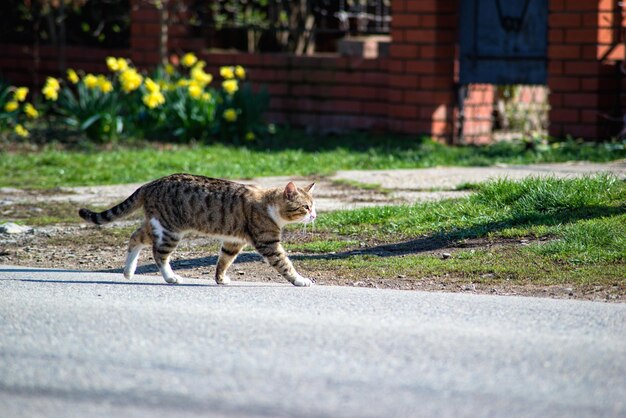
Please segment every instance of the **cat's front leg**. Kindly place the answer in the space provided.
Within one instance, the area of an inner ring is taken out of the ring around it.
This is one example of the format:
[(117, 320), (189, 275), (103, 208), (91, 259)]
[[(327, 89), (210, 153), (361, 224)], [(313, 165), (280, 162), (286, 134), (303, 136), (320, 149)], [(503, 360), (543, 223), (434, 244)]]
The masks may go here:
[(296, 271), (282, 246), (278, 240), (274, 240), (272, 241), (255, 243), (255, 247), (260, 254), (265, 257), (269, 264), (279, 272), (286, 279), (295, 286), (300, 286), (307, 287), (313, 284), (311, 280), (302, 276)]
[(306, 278), (302, 276), (296, 272), (297, 276), (293, 282), (291, 283), (295, 286), (304, 287), (308, 287), (312, 286), (315, 283), (313, 279)]

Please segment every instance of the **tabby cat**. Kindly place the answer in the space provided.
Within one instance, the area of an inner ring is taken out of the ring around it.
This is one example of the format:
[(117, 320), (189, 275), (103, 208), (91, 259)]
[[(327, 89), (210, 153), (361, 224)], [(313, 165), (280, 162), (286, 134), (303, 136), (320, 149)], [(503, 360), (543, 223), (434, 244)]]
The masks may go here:
[(313, 282), (297, 273), (281, 244), (281, 230), (287, 224), (299, 222), (310, 223), (317, 217), (311, 193), (314, 188), (314, 183), (302, 189), (289, 182), (284, 188), (264, 189), (225, 180), (187, 174), (174, 174), (153, 181), (139, 188), (123, 202), (99, 214), (86, 209), (79, 209), (79, 215), (85, 220), (100, 225), (127, 215), (142, 207), (145, 213), (145, 221), (130, 237), (124, 275), (128, 279), (132, 278), (136, 268), (139, 254), (143, 247), (151, 246), (155, 261), (166, 283), (179, 283), (182, 279), (172, 271), (169, 262), (170, 255), (187, 232), (194, 231), (221, 239), (222, 243), (217, 263), (215, 279), (218, 284), (227, 284), (231, 281), (225, 272), (246, 244), (250, 244), (284, 277), (295, 286), (310, 286)]

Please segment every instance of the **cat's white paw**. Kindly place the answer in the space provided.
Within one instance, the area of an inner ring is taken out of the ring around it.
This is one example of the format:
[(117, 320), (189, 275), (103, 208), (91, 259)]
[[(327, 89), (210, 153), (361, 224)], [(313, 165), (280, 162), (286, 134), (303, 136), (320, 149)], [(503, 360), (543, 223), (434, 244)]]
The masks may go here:
[(220, 278), (216, 278), (216, 283), (219, 285), (226, 285), (230, 284), (231, 280), (229, 276), (225, 275), (224, 276)]
[(164, 277), (165, 281), (170, 284), (178, 284), (183, 282), (183, 278), (181, 276), (177, 275), (171, 275), (173, 276)]
[(133, 278), (134, 274), (134, 272), (132, 272), (124, 270), (123, 275), (127, 280), (131, 280)]
[(291, 283), (295, 286), (302, 287), (311, 287), (314, 282), (310, 279), (300, 276), (299, 276)]

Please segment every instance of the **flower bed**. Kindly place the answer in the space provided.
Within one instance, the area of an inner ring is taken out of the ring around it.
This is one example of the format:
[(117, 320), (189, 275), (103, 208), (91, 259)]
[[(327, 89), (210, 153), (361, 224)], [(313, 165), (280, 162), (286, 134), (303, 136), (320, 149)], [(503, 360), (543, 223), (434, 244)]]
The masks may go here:
[(213, 75), (204, 71), (205, 63), (190, 52), (179, 58), (174, 56), (167, 65), (158, 67), (148, 73), (139, 72), (126, 58), (107, 57), (106, 61), (110, 74), (95, 74), (69, 69), (64, 80), (48, 76), (42, 91), (42, 98), (34, 103), (27, 102), (28, 89), (24, 87), (6, 86), (0, 90), (0, 132), (10, 132), (20, 137), (29, 137), (28, 129), (39, 118), (54, 118), (69, 129), (82, 132), (92, 141), (104, 143), (130, 138), (164, 140), (178, 142), (220, 140), (230, 142), (250, 141), (268, 132), (262, 117), (269, 104), (269, 97), (265, 89), (255, 92), (246, 80), (246, 70), (240, 66), (226, 66), (220, 68), (221, 84), (216, 85)]

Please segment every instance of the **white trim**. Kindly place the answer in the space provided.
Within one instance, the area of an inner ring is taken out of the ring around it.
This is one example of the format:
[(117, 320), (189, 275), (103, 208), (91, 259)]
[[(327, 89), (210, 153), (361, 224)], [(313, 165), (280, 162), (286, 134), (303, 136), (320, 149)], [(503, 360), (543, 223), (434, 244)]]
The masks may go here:
[(268, 214), (272, 220), (276, 223), (277, 226), (281, 229), (290, 222), (285, 220), (281, 217), (279, 213), (279, 209), (274, 205), (270, 205), (268, 208)]
[(150, 223), (152, 227), (152, 231), (154, 236), (156, 236), (157, 240), (156, 244), (157, 246), (161, 244), (163, 237), (163, 233), (164, 229), (161, 224), (157, 219), (153, 217), (153, 218), (150, 219)]

